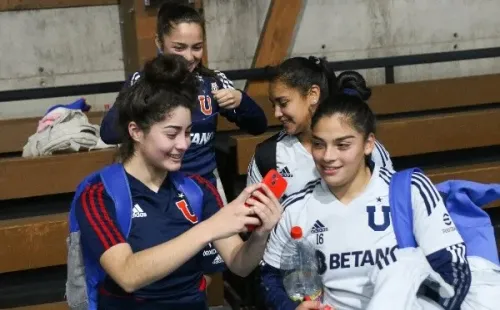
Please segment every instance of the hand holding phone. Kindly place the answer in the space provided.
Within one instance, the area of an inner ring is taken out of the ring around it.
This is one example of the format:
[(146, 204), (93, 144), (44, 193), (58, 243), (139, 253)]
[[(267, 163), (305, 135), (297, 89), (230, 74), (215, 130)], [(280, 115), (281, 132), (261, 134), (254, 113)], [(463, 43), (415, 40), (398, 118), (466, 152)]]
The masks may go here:
[[(274, 169), (271, 169), (266, 175), (261, 182), (265, 184), (271, 191), (275, 196), (278, 199), (280, 199), (284, 193), (287, 187), (287, 182), (285, 178), (283, 178), (279, 172)], [(253, 225), (252, 225), (248, 225), (247, 227), (248, 231), (252, 231), (257, 227)], [(259, 200), (254, 196), (251, 197), (255, 199)], [(260, 190), (258, 190), (262, 192), (264, 191)]]

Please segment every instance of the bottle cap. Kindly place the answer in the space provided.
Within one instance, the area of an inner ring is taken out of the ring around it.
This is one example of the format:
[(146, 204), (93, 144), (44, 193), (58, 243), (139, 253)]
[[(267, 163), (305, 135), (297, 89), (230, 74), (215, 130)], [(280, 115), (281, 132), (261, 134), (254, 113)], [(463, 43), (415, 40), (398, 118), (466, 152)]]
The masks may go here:
[(291, 230), (291, 237), (295, 240), (302, 238), (302, 236), (303, 236), (301, 227), (297, 226), (293, 226)]

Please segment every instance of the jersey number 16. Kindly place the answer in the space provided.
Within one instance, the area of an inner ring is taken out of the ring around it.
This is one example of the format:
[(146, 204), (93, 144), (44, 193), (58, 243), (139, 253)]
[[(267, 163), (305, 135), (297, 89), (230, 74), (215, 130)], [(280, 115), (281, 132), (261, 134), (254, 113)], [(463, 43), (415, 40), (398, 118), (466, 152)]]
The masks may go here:
[(318, 233), (320, 234), (316, 234), (316, 243), (319, 244), (323, 244), (323, 233)]

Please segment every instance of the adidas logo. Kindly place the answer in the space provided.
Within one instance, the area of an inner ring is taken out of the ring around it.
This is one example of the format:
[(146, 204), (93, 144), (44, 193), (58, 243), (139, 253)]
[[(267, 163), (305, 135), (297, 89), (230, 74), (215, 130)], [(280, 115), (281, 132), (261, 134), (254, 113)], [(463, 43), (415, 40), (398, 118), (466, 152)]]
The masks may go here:
[(218, 254), (215, 259), (214, 259), (212, 263), (213, 265), (220, 264), (224, 262), (221, 256), (219, 255), (221, 254)]
[(311, 230), (311, 233), (317, 234), (315, 233), (321, 233), (329, 230), (328, 229), (328, 228), (323, 225), (318, 219), (314, 224)]
[(213, 248), (209, 250), (204, 250), (203, 252), (203, 256), (208, 256), (213, 255), (217, 253), (217, 250), (214, 248)]
[(292, 175), (291, 172), (290, 172), (288, 167), (286, 165), (285, 167), (281, 169), (282, 170), (278, 172), (284, 177), (288, 177), (289, 178), (293, 177), (293, 173)]
[(141, 207), (137, 204), (135, 204), (132, 210), (132, 218), (141, 217), (147, 217), (147, 213), (144, 212)]

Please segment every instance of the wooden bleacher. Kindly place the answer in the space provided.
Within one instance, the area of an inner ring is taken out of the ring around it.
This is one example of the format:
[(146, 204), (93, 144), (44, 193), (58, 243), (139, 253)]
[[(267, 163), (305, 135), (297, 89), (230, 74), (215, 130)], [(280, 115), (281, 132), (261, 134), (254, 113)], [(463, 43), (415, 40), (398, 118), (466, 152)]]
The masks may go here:
[[(67, 309), (63, 300), (64, 287), (64, 277), (54, 282), (60, 285), (57, 296), (47, 297), (30, 297), (31, 292), (18, 293), (12, 289), (4, 289), (1, 284), (17, 277), (26, 285), (32, 282), (40, 282), (37, 287), (43, 286), (43, 281), (50, 272), (64, 274), (66, 256), (67, 216), (71, 195), (77, 184), (85, 175), (111, 162), (114, 154), (114, 149), (32, 158), (20, 158), (20, 153), (28, 138), (36, 129), (38, 118), (0, 121), (0, 156), (0, 208), (5, 211), (0, 216), (0, 243), (3, 249), (0, 253), (0, 308), (25, 309)], [(495, 89), (500, 83), (500, 74), (471, 77), (375, 86), (370, 104), (379, 118), (377, 136), (390, 152), (397, 169), (414, 165), (422, 166), (434, 182), (457, 178), (485, 182), (500, 182), (500, 92)], [(233, 125), (223, 120), (219, 123), (220, 138), (218, 155), (224, 156), (223, 179), (226, 188), (232, 188), (233, 184), (241, 183), (233, 191), (238, 191), (245, 176), (248, 164), (257, 143), (279, 130), (266, 93), (254, 97), (264, 109), (271, 126), (268, 133), (258, 136), (254, 136), (238, 133)], [(220, 304), (223, 286), (220, 277), (209, 289), (212, 305)], [(89, 117), (92, 123), (99, 123), (103, 113), (90, 113)], [(16, 296), (9, 300), (9, 292)]]

